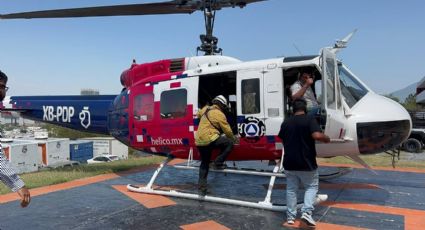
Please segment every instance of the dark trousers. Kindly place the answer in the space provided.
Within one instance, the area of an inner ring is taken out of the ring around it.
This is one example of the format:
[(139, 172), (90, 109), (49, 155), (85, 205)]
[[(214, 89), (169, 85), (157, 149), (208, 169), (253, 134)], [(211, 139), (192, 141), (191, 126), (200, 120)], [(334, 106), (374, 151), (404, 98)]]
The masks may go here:
[(221, 150), (220, 154), (217, 157), (214, 162), (217, 165), (222, 165), (232, 150), (233, 148), (233, 141), (228, 138), (225, 136), (220, 136), (218, 139), (211, 143), (207, 146), (198, 146), (198, 149), (200, 153), (201, 157), (201, 163), (199, 171), (199, 182), (198, 180), (199, 189), (206, 189), (207, 187), (207, 178), (209, 170), (209, 165), (211, 158), (211, 154), (213, 150), (217, 148)]

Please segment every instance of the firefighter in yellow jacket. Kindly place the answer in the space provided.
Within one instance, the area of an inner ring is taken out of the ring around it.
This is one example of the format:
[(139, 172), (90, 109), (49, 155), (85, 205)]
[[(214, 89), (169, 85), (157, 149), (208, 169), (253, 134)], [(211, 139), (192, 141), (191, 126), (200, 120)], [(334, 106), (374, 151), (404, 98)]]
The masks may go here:
[(226, 119), (225, 112), (229, 108), (225, 96), (219, 95), (212, 100), (212, 106), (206, 106), (199, 111), (197, 115), (200, 121), (195, 138), (196, 144), (201, 156), (201, 163), (199, 171), (199, 176), (198, 187), (200, 195), (206, 195), (207, 191), (207, 179), (211, 157), (212, 149), (218, 149), (222, 150), (212, 164), (213, 169), (223, 169), (227, 166), (223, 163), (233, 148), (233, 144), (237, 140), (233, 134), (229, 124)]

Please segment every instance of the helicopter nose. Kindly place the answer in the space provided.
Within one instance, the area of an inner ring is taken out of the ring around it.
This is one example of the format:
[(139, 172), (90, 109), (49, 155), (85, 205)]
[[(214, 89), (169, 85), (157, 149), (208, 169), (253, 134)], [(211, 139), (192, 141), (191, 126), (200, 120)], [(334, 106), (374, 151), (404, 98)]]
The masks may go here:
[(372, 93), (368, 93), (353, 109), (353, 114), (356, 114), (356, 126), (358, 143), (358, 147), (361, 154), (372, 154), (381, 152), (396, 148), (410, 135), (412, 124), (410, 116), (406, 109), (398, 103), (386, 97)]

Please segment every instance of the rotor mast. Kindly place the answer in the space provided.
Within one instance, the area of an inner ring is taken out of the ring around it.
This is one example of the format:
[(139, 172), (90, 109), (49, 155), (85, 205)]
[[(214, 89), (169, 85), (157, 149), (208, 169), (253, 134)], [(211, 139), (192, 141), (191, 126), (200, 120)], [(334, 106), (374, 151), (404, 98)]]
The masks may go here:
[(213, 32), (217, 7), (213, 6), (216, 5), (216, 0), (205, 0), (205, 4), (203, 8), (205, 25), (206, 34), (202, 34), (200, 35), (201, 45), (197, 47), (197, 52), (201, 51), (205, 53), (205, 55), (211, 55), (222, 54), (222, 49), (217, 46), (218, 42), (218, 38), (214, 36), (213, 37)]

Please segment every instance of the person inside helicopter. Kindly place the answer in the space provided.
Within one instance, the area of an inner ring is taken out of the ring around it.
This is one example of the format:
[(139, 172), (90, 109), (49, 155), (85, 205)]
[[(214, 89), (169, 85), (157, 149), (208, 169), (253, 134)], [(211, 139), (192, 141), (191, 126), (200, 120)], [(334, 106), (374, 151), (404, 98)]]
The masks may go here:
[(320, 106), (315, 94), (313, 90), (312, 89), (312, 85), (314, 84), (315, 80), (315, 76), (313, 70), (314, 69), (310, 67), (306, 67), (301, 69), (298, 75), (298, 80), (293, 83), (290, 88), (292, 101), (302, 98), (303, 99), (307, 102), (307, 110), (309, 115), (318, 115), (320, 110)]

